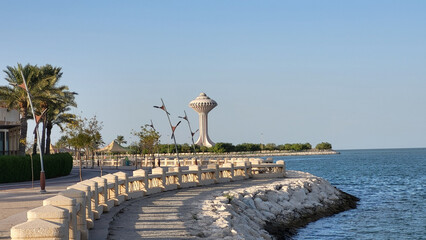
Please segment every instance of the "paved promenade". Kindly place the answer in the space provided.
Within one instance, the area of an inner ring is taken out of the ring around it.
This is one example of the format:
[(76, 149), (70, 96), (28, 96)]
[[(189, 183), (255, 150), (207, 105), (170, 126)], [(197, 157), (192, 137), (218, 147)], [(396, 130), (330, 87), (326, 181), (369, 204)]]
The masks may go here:
[[(108, 239), (120, 239), (124, 240), (145, 239), (190, 239), (195, 238), (190, 235), (192, 225), (190, 223), (193, 217), (191, 211), (196, 205), (209, 198), (209, 196), (215, 192), (241, 188), (273, 182), (281, 179), (249, 179), (235, 182), (211, 185), (207, 186), (176, 190), (156, 194), (141, 198), (128, 201), (120, 205), (120, 209), (110, 224)], [(90, 231), (90, 236), (96, 239), (106, 239), (106, 232), (102, 232), (102, 224), (98, 228), (95, 221), (95, 228)]]
[[(192, 216), (190, 212), (193, 207), (209, 197), (210, 194), (217, 191), (223, 191), (276, 181), (278, 179), (252, 179), (236, 182), (184, 189), (160, 193), (137, 199), (130, 200), (115, 208), (109, 213), (104, 214), (103, 217), (95, 222), (95, 228), (89, 231), (92, 239), (169, 239), (190, 239), (191, 226), (187, 223), (191, 221)], [(74, 168), (69, 176), (46, 180), (46, 194), (41, 194), (38, 181), (34, 183), (34, 189), (31, 182), (4, 184), (0, 184), (0, 239), (10, 239), (10, 228), (15, 225), (27, 221), (26, 212), (31, 209), (42, 206), (42, 201), (47, 198), (55, 196), (59, 192), (65, 190), (67, 186), (79, 182), (78, 169)], [(100, 175), (99, 169), (83, 169), (83, 178), (88, 179)], [(118, 170), (112, 168), (108, 169), (104, 169), (104, 174), (120, 171), (130, 172), (134, 170), (134, 167), (124, 167)]]
[[(78, 168), (73, 168), (71, 174), (67, 176), (46, 180), (46, 187), (47, 193), (41, 195), (40, 190), (39, 181), (35, 181), (33, 188), (31, 182), (10, 183), (4, 184), (0, 184), (0, 239), (10, 239), (10, 228), (15, 225), (27, 221), (26, 212), (34, 208), (42, 206), (43, 200), (57, 195), (61, 191), (65, 190), (69, 186), (75, 183), (79, 182), (79, 173)], [(83, 180), (100, 176), (100, 169), (83, 169)], [(121, 167), (118, 171), (114, 168), (103, 168), (103, 174), (113, 173), (119, 171), (130, 172), (134, 170), (134, 167)]]

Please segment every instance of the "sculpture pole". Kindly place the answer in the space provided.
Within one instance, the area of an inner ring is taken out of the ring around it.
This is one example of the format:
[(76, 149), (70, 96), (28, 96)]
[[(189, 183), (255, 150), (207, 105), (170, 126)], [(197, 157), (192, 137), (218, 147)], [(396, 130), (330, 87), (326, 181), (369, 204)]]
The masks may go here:
[(23, 79), (23, 84), (19, 85), (18, 86), (22, 88), (26, 91), (30, 105), (32, 112), (33, 117), (36, 125), (36, 129), (35, 130), (37, 133), (37, 143), (39, 151), (41, 168), (40, 175), (40, 188), (41, 188), (40, 192), (42, 193), (46, 193), (45, 186), (45, 175), (43, 158), (42, 149), (41, 151), (40, 137), (39, 133), (37, 116), (35, 114), (32, 102), (31, 96), (27, 87), (26, 81), (22, 72), (21, 70), (22, 81)]
[(172, 131), (172, 135), (171, 137), (174, 141), (175, 148), (178, 161), (178, 166), (180, 166), (180, 161), (178, 153), (177, 145), (174, 133), (177, 127), (181, 122), (180, 120), (174, 127), (172, 124), (169, 116), (170, 114), (167, 110), (163, 100), (161, 97), (162, 105), (161, 107), (157, 106), (153, 106), (156, 108), (162, 109), (166, 114)]
[[(159, 152), (159, 148), (157, 145), (157, 156), (159, 160), (158, 165), (159, 167), (161, 165), (160, 162), (161, 164)], [(155, 133), (156, 132), (157, 132), (153, 124), (152, 120), (150, 120), (151, 122), (151, 124), (149, 125)]]
[(179, 116), (179, 118), (181, 118), (187, 121), (189, 128), (191, 136), (193, 148), (194, 154), (196, 154), (195, 143), (193, 137), (198, 130), (198, 129), (194, 132), (192, 132), (191, 126), (187, 116), (186, 111), (184, 111), (185, 116), (183, 117)]

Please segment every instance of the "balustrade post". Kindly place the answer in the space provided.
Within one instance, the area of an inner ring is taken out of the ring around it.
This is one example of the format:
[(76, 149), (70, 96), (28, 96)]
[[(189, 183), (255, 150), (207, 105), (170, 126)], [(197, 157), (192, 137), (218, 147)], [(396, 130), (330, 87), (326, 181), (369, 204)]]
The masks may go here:
[(286, 175), (286, 170), (285, 161), (281, 160), (279, 160), (275, 163), (277, 164), (281, 164), (282, 166), (282, 177), (285, 177)]
[(160, 174), (161, 176), (158, 187), (159, 187), (163, 190), (161, 191), (166, 191), (166, 174), (164, 169), (160, 167), (159, 167), (152, 169), (152, 173), (153, 175)]
[(119, 184), (118, 187), (118, 194), (124, 196), (125, 200), (128, 200), (129, 189), (128, 182), (128, 174), (123, 172), (117, 172), (112, 175), (114, 175), (118, 177), (118, 180), (119, 182), (124, 181), (124, 184)]
[(199, 165), (192, 165), (194, 166), (189, 166), (189, 170), (192, 171), (197, 171), (197, 172), (194, 177), (194, 179), (197, 184), (197, 185), (201, 185), (201, 166)]
[(43, 200), (43, 206), (51, 205), (52, 206), (59, 207), (65, 209), (67, 209), (69, 213), (69, 222), (68, 220), (69, 233), (68, 235), (70, 240), (79, 240), (80, 238), (80, 234), (77, 228), (77, 203), (75, 199), (73, 198), (66, 197), (61, 195), (58, 195), (53, 197)]
[(207, 167), (207, 169), (213, 169), (216, 171), (213, 173), (214, 183), (218, 183), (219, 181), (219, 164), (215, 163), (217, 164), (209, 164)]
[(87, 227), (90, 229), (94, 227), (94, 218), (93, 213), (91, 207), (92, 206), (91, 201), (91, 195), (92, 195), (90, 186), (79, 183), (71, 186), (67, 187), (67, 189), (73, 189), (80, 190), (85, 192), (86, 199), (85, 204), (86, 213)]
[(62, 225), (53, 222), (40, 219), (34, 219), (36, 220), (29, 221), (16, 225), (11, 228), (11, 240), (22, 240), (26, 239), (30, 240), (35, 239), (65, 239), (65, 237), (68, 232)]
[(87, 226), (86, 213), (86, 196), (85, 192), (80, 190), (74, 189), (69, 189), (58, 193), (60, 194), (59, 195), (75, 199), (77, 204), (77, 228), (79, 232), (80, 230), (81, 238), (82, 240), (86, 240), (89, 238), (89, 234)]
[(144, 192), (144, 195), (146, 195), (148, 190), (148, 175), (147, 171), (146, 171), (142, 169), (138, 169), (140, 170), (133, 171), (133, 176), (137, 176), (142, 177), (142, 180), (140, 182), (141, 188), (140, 190)]
[(27, 211), (27, 217), (28, 221), (39, 219), (46, 220), (51, 222), (58, 223), (63, 229), (55, 234), (57, 238), (62, 239), (69, 239), (69, 211), (66, 209), (53, 206), (49, 205), (45, 206), (43, 206), (36, 208)]
[(109, 199), (108, 198), (108, 186), (107, 179), (99, 177), (95, 177), (95, 178), (90, 179), (98, 183), (98, 189), (102, 189), (102, 191), (99, 191), (98, 199), (99, 201), (99, 206), (103, 208), (103, 212), (109, 212), (109, 211), (114, 205), (114, 201)]
[(85, 185), (90, 186), (91, 192), (91, 197), (90, 201), (91, 205), (91, 210), (94, 219), (99, 219), (101, 214), (103, 213), (103, 206), (100, 206), (99, 203), (99, 199), (98, 184), (97, 182), (90, 179), (91, 180), (86, 180), (79, 183)]
[(181, 188), (182, 182), (182, 171), (181, 167), (170, 167), (169, 170), (169, 172), (175, 172), (176, 174), (176, 179), (175, 184), (176, 182), (178, 186), (176, 187)]

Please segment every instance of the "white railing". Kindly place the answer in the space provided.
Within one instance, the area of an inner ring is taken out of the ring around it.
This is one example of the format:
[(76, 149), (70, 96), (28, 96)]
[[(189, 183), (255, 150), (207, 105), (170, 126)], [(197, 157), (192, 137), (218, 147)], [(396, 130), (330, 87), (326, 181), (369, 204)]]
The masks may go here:
[[(151, 174), (142, 169), (133, 171), (133, 177), (123, 172), (96, 177), (70, 186), (56, 196), (44, 200), (42, 207), (33, 209), (27, 212), (28, 221), (11, 228), (11, 236), (12, 240), (37, 239), (89, 239), (89, 230), (96, 225), (96, 219), (101, 218), (103, 213), (110, 211), (112, 207), (117, 206), (127, 200), (165, 191), (207, 185), (224, 182), (236, 181), (251, 178), (262, 178), (285, 177), (285, 164), (283, 160), (276, 163), (261, 163), (253, 160), (253, 164), (247, 159), (225, 159), (221, 165), (209, 163), (205, 168), (198, 165), (189, 166), (189, 170), (184, 170), (180, 167), (160, 168), (153, 168)], [(187, 162), (193, 162), (195, 159), (188, 159)]]

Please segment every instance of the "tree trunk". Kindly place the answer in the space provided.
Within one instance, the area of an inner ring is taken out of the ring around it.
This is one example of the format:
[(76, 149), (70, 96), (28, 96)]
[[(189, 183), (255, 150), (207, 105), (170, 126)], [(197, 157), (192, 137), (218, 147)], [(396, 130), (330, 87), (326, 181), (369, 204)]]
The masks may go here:
[(45, 145), (46, 139), (45, 141), (46, 137), (46, 122), (45, 118), (43, 118), (42, 127), (41, 144), (40, 142), (41, 146), (40, 145), (41, 149), (42, 154), (43, 153), (45, 152), (46, 144)]
[(37, 153), (37, 136), (38, 138), (37, 133), (35, 130), (34, 134), (34, 138), (33, 149), (33, 153), (31, 154), (36, 155)]
[(21, 155), (25, 155), (26, 145), (27, 128), (28, 128), (27, 122), (27, 118), (28, 110), (26, 107), (22, 107), (20, 110), (21, 114), (20, 125), (20, 129), (19, 146), (19, 150), (18, 154)]
[(50, 121), (48, 121), (46, 127), (46, 145), (47, 147), (45, 151), (45, 155), (49, 155), (50, 153), (51, 137), (51, 133), (53, 126), (52, 122)]

